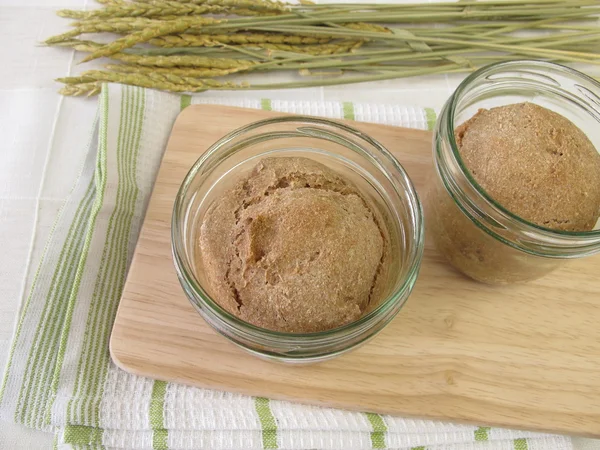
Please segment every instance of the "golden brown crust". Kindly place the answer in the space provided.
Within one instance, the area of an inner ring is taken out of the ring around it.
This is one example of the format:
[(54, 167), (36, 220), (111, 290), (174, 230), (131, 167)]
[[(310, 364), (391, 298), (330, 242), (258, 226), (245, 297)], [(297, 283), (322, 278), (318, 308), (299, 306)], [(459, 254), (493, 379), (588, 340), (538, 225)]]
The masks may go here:
[(287, 332), (314, 332), (334, 328), (358, 319), (368, 306), (385, 250), (386, 242), (369, 206), (354, 186), (326, 166), (306, 158), (267, 158), (260, 161), (249, 176), (242, 180), (209, 208), (201, 227), (200, 238), (200, 252), (212, 295), (221, 306), (241, 319), (260, 327)]
[(520, 103), (480, 111), (473, 117), (455, 130), (456, 141), (465, 164), (475, 179), (492, 198), (505, 208), (524, 219), (541, 226), (557, 230), (576, 231), (587, 231), (593, 229), (600, 214), (600, 155), (583, 131), (563, 116), (540, 106), (530, 103)]

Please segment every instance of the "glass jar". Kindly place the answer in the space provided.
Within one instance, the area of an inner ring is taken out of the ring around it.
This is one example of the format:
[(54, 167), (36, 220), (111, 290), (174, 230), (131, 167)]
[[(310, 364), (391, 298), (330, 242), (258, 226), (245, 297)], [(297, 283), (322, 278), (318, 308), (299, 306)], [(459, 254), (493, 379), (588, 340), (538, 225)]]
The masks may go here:
[(512, 61), (487, 66), (477, 71), (463, 81), (444, 106), (434, 132), (433, 155), (435, 170), (426, 195), (425, 208), (429, 232), (438, 249), (454, 267), (476, 280), (488, 283), (501, 284), (532, 280), (548, 274), (569, 259), (582, 257), (600, 252), (600, 231), (598, 223), (594, 230), (586, 232), (556, 231), (530, 223), (512, 213), (496, 202), (477, 183), (463, 163), (455, 139), (455, 128), (475, 115), (479, 109), (523, 102), (531, 102), (561, 114), (584, 131), (596, 148), (600, 149), (600, 84), (582, 73), (564, 66), (540, 61)]
[[(172, 219), (172, 245), (175, 265), (182, 287), (191, 302), (209, 325), (232, 342), (258, 356), (282, 362), (316, 362), (336, 356), (358, 346), (380, 331), (394, 318), (409, 296), (418, 274), (423, 253), (424, 227), (420, 202), (412, 183), (398, 161), (378, 142), (356, 129), (331, 121), (308, 117), (290, 116), (256, 122), (236, 130), (215, 143), (199, 158), (183, 181), (176, 199)], [(249, 172), (265, 156), (274, 157), (297, 156), (310, 158), (324, 164), (353, 182), (374, 208), (374, 214), (387, 231), (391, 265), (383, 299), (356, 321), (332, 330), (312, 333), (286, 333), (261, 328), (241, 320), (228, 312), (211, 298), (202, 267), (202, 258), (199, 252), (198, 237), (204, 215), (211, 204)]]

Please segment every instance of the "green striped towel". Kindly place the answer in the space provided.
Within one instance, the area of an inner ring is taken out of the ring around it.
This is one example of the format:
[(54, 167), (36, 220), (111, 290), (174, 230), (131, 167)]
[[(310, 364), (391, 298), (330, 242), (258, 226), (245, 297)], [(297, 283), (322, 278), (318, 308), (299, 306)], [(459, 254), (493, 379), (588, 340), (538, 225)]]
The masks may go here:
[(433, 110), (393, 106), (328, 102), (309, 102), (230, 100), (175, 95), (119, 85), (105, 85), (100, 96), (97, 118), (92, 130), (86, 160), (79, 174), (73, 174), (73, 189), (59, 213), (21, 315), (0, 393), (0, 418), (55, 433), (57, 449), (100, 449), (325, 449), (336, 450), (378, 448), (416, 449), (531, 450), (572, 449), (571, 440), (565, 437), (341, 411), (189, 387), (134, 376), (117, 368), (109, 359), (108, 340), (120, 296), (153, 183), (172, 125), (179, 111), (191, 103), (215, 103), (399, 125), (424, 129), (431, 128), (436, 118)]

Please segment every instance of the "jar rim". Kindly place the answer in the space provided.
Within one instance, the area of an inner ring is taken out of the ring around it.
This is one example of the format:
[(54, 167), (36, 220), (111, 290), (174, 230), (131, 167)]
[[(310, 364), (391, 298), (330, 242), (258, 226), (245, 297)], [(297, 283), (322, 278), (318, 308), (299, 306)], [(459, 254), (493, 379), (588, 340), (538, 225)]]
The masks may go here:
[(490, 206), (512, 219), (527, 230), (537, 233), (541, 233), (549, 237), (596, 238), (600, 237), (600, 229), (585, 231), (570, 231), (556, 230), (538, 225), (523, 218), (507, 209), (495, 200), (474, 178), (461, 157), (455, 137), (455, 114), (458, 102), (464, 92), (468, 89), (470, 84), (494, 69), (500, 68), (519, 68), (526, 67), (539, 68), (561, 72), (580, 80), (591, 84), (600, 92), (600, 82), (581, 72), (560, 64), (544, 61), (524, 59), (494, 63), (485, 66), (474, 72), (462, 81), (449, 100), (448, 120), (440, 126), (445, 126), (453, 157), (459, 168), (461, 173)]
[[(264, 339), (279, 338), (294, 342), (298, 340), (315, 342), (347, 332), (360, 332), (362, 327), (378, 316), (390, 310), (412, 290), (420, 268), (424, 247), (424, 223), (422, 207), (414, 185), (398, 160), (379, 142), (356, 128), (331, 120), (301, 115), (290, 115), (268, 119), (263, 119), (238, 128), (227, 134), (209, 147), (196, 161), (186, 175), (177, 193), (173, 209), (171, 224), (171, 242), (174, 264), (180, 280), (184, 281), (214, 314), (232, 324), (240, 331), (255, 333)], [(392, 166), (395, 173), (389, 173), (381, 164), (377, 165), (394, 187), (398, 194), (407, 197), (413, 216), (410, 221), (415, 242), (409, 258), (409, 267), (400, 282), (400, 286), (384, 299), (376, 308), (352, 322), (335, 328), (317, 332), (303, 333), (295, 333), (272, 330), (254, 325), (241, 319), (230, 313), (213, 300), (201, 285), (196, 276), (182, 256), (185, 250), (182, 248), (183, 240), (177, 223), (182, 212), (183, 201), (190, 186), (203, 164), (225, 145), (246, 133), (265, 127), (287, 122), (295, 122), (324, 125), (349, 134), (355, 138), (368, 144), (379, 152), (378, 156), (386, 159)], [(398, 180), (402, 181), (403, 188), (400, 192), (397, 188)]]

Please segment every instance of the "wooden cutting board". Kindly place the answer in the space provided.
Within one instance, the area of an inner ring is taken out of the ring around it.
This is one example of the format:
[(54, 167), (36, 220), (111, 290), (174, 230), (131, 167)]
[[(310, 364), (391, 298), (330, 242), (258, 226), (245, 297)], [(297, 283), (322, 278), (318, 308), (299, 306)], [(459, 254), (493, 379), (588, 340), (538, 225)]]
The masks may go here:
[[(246, 353), (213, 331), (190, 305), (177, 280), (171, 256), (170, 225), (173, 202), (180, 183), (193, 163), (211, 144), (230, 131), (254, 121), (279, 115), (279, 113), (218, 106), (199, 105), (188, 107), (177, 119), (160, 169), (123, 294), (111, 339), (111, 355), (118, 366), (135, 374), (209, 388), (348, 409), (499, 426), (595, 436), (600, 438), (600, 259), (596, 256), (573, 262), (560, 271), (530, 284), (506, 287), (491, 287), (468, 280), (447, 265), (428, 239), (421, 271), (415, 290), (402, 311), (376, 338), (354, 352), (324, 363), (305, 366), (290, 366), (267, 362)], [(422, 194), (431, 156), (431, 132), (355, 122), (355, 126), (378, 140), (397, 156)]]

